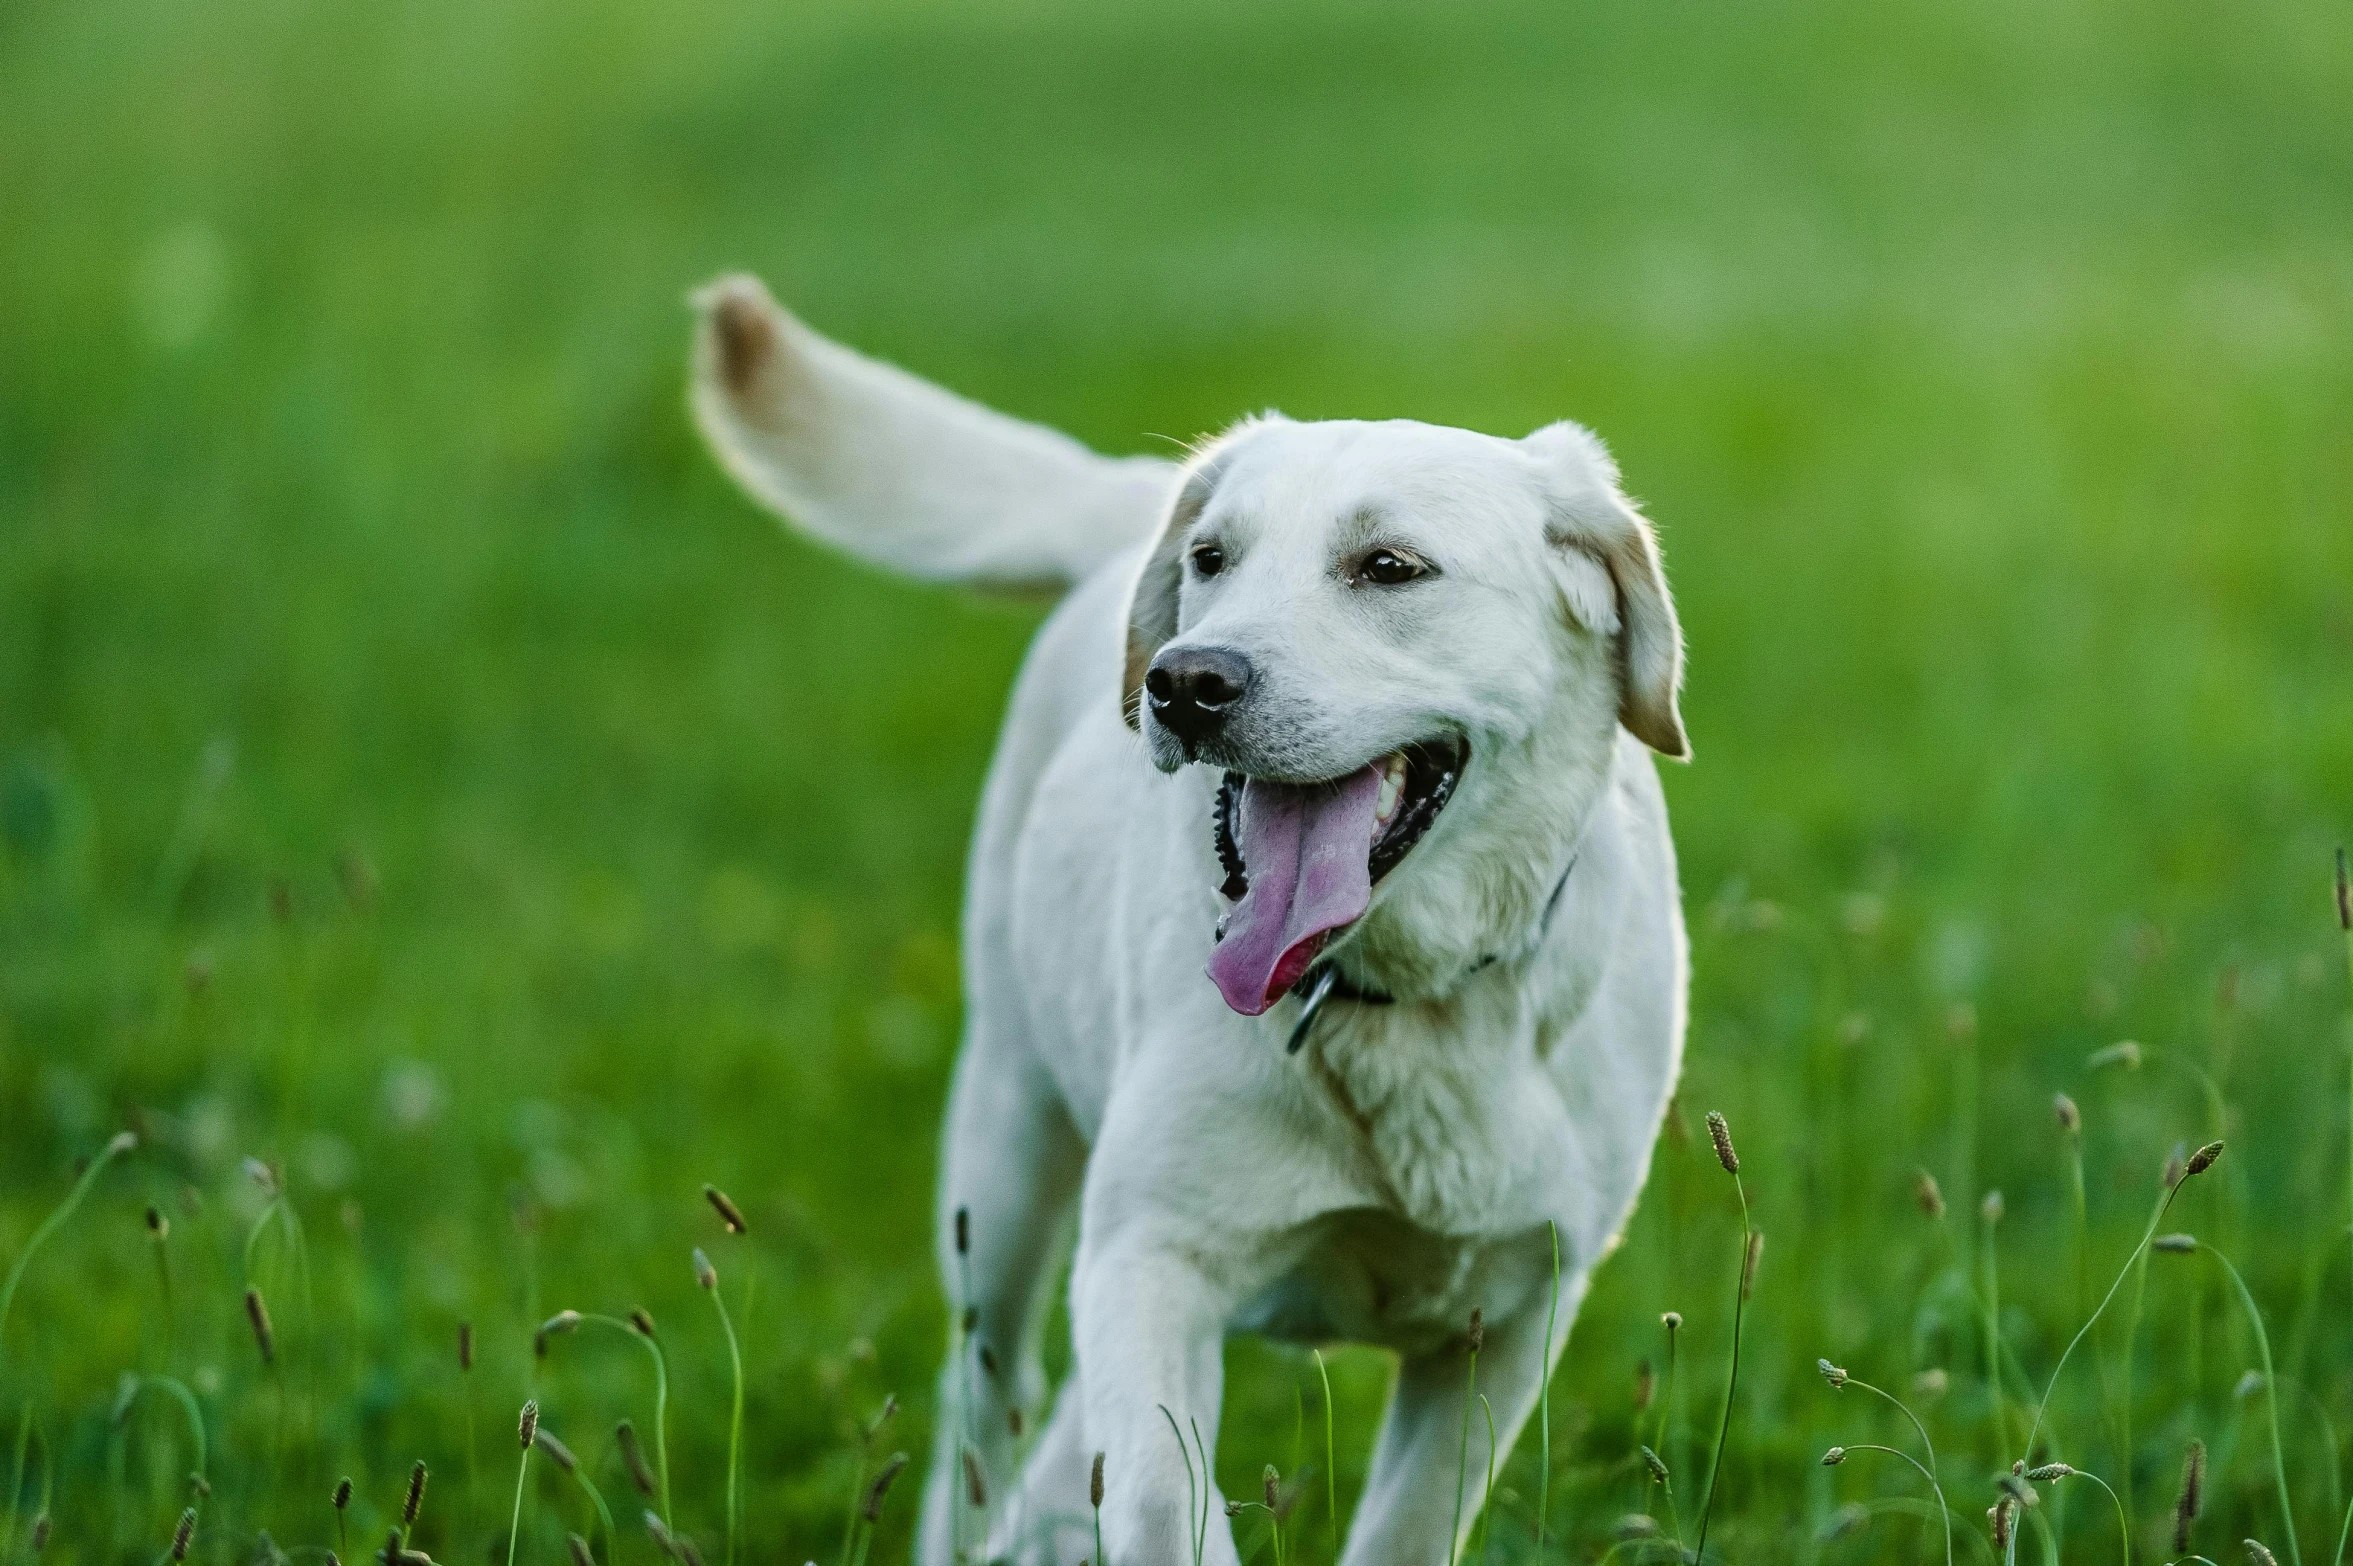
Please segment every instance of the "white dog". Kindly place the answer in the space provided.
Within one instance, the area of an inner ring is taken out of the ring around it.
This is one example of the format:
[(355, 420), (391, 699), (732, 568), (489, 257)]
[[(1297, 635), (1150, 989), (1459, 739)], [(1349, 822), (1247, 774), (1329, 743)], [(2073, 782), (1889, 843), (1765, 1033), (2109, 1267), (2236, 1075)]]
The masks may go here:
[[(693, 408), (720, 460), (755, 496), (846, 551), (919, 576), (984, 584), (1072, 584), (1022, 670), (979, 812), (965, 909), (966, 1028), (943, 1145), (940, 1262), (965, 1327), (945, 1369), (918, 1559), (1069, 1563), (1093, 1552), (1090, 1466), (1103, 1453), (1102, 1566), (1160, 1566), (1239, 1559), (1214, 1488), (1195, 1496), (1187, 1448), (1215, 1455), (1226, 1334), (1381, 1344), (1402, 1360), (1344, 1558), (1352, 1566), (1446, 1566), (1453, 1539), (1470, 1336), (1484, 1317), (1477, 1373), (1506, 1451), (1531, 1413), (1591, 1274), (1631, 1214), (1680, 1064), (1688, 964), (1673, 852), (1651, 750), (1681, 758), (1680, 635), (1652, 537), (1596, 438), (1565, 422), (1516, 441), (1415, 423), (1244, 421), (1179, 464), (1103, 457), (844, 349), (780, 310), (756, 280), (729, 278), (702, 294)], [(1075, 1367), (1041, 1433), (1026, 1422), (1048, 1400), (1037, 1339), (1075, 1211), (1071, 1309)], [(1460, 1527), (1473, 1524), (1486, 1463), (1482, 1420)], [(1558, 1235), (1558, 1322), (1546, 1342)]]

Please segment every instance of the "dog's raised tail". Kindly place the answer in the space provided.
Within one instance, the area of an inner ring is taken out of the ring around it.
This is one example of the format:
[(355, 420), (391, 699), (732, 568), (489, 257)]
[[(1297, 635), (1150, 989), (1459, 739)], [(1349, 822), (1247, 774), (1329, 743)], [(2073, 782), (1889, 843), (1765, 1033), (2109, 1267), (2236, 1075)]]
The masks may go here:
[(699, 290), (691, 399), (696, 420), (722, 464), (752, 495), (808, 532), (868, 561), (921, 578), (1021, 589), (1066, 585), (1145, 537), (1166, 512), (1178, 469), (1160, 458), (1105, 458), (1058, 432), (995, 412), (823, 337), (777, 305), (757, 278), (731, 274)]

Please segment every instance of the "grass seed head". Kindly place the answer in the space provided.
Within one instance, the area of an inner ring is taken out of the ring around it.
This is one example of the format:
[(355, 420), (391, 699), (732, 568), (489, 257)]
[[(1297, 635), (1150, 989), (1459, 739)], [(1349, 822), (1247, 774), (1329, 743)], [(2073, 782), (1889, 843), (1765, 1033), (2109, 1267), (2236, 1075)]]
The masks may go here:
[(985, 1510), (988, 1504), (986, 1483), (977, 1453), (969, 1446), (962, 1448), (963, 1467), (969, 1501), (976, 1510)]
[(1638, 1450), (1651, 1479), (1662, 1484), (1669, 1482), (1670, 1472), (1664, 1460), (1649, 1445), (1641, 1445)]
[(1484, 1322), (1482, 1309), (1474, 1308), (1470, 1317), (1468, 1333), (1468, 1346), (1470, 1354), (1475, 1355), (1482, 1351), (1484, 1339)]
[(2155, 1237), (2150, 1243), (2150, 1248), (2154, 1251), (2167, 1254), (2186, 1254), (2195, 1252), (2199, 1243), (2194, 1236), (2186, 1233), (2171, 1233)]
[(892, 1485), (908, 1465), (910, 1457), (904, 1452), (898, 1452), (886, 1461), (866, 1488), (861, 1504), (860, 1516), (871, 1525), (878, 1521), (883, 1503)]
[(544, 1359), (548, 1355), (551, 1338), (572, 1331), (578, 1327), (582, 1318), (577, 1310), (567, 1309), (557, 1313), (539, 1326), (534, 1333), (533, 1348), (535, 1358)]
[(157, 1207), (150, 1205), (144, 1211), (144, 1223), (151, 1234), (159, 1242), (166, 1240), (170, 1231), (169, 1219)]
[(645, 1515), (645, 1521), (649, 1534), (664, 1552), (684, 1566), (703, 1566), (698, 1552), (690, 1537), (674, 1532), (664, 1525), (658, 1515), (649, 1510)]
[(550, 1431), (544, 1427), (535, 1432), (535, 1443), (556, 1465), (559, 1469), (568, 1474), (577, 1471), (577, 1458), (570, 1448)]
[(457, 1340), (459, 1365), (462, 1372), (470, 1372), (474, 1363), (474, 1330), (470, 1321), (461, 1321), (458, 1326)]
[(342, 1511), (348, 1508), (353, 1490), (353, 1480), (347, 1476), (337, 1484), (331, 1495), (331, 1504), (335, 1510)]
[(655, 1340), (657, 1336), (654, 1320), (646, 1309), (642, 1306), (632, 1308), (627, 1319), (632, 1328), (647, 1340)]
[(2030, 1481), (2038, 1483), (2051, 1483), (2074, 1475), (2079, 1471), (2064, 1462), (2051, 1462), (2027, 1471), (2024, 1477)]
[(2184, 1168), (2183, 1178), (2196, 1177), (2212, 1167), (2224, 1151), (2225, 1144), (2218, 1140), (2203, 1145), (2190, 1155)]
[(266, 1365), (274, 1363), (274, 1333), (266, 1304), (257, 1288), (248, 1288), (244, 1295), (245, 1308), (262, 1362)]
[(1993, 1545), (1997, 1554), (2005, 1552), (2009, 1546), (2013, 1514), (2015, 1503), (2005, 1495), (1987, 1510)]
[(527, 1400), (521, 1408), (518, 1426), (519, 1446), (526, 1451), (534, 1444), (539, 1422), (539, 1407), (535, 1400)]
[(1265, 1506), (1271, 1511), (1278, 1510), (1280, 1495), (1280, 1477), (1277, 1469), (1271, 1463), (1264, 1467), (1262, 1475), (1262, 1492)]
[(2175, 1555), (2188, 1553), (2192, 1525), (2202, 1509), (2206, 1456), (2204, 1442), (2192, 1440), (2186, 1458), (2181, 1489), (2176, 1502), (2173, 1541)]
[(715, 1290), (718, 1282), (717, 1273), (707, 1255), (699, 1246), (693, 1249), (692, 1258), (695, 1278), (698, 1285), (707, 1291)]
[(180, 1517), (170, 1544), (169, 1557), (173, 1562), (181, 1562), (187, 1559), (196, 1526), (197, 1512), (191, 1507), (184, 1510)]
[(1612, 1526), (1611, 1531), (1615, 1538), (1621, 1542), (1630, 1542), (1654, 1538), (1660, 1533), (1661, 1529), (1657, 1520), (1644, 1513), (1630, 1513), (1618, 1519)]
[(1923, 1168), (1918, 1174), (1915, 1184), (1915, 1198), (1923, 1213), (1932, 1220), (1942, 1220), (1946, 1211), (1946, 1205), (1939, 1186), (1932, 1174)]
[(567, 1533), (566, 1544), (573, 1566), (596, 1566), (595, 1559), (587, 1542), (578, 1533)]
[(642, 1496), (650, 1498), (655, 1494), (656, 1486), (655, 1477), (647, 1461), (632, 1423), (624, 1418), (615, 1427), (616, 1442), (631, 1480)]
[(420, 1511), (428, 1477), (427, 1466), (421, 1459), (413, 1464), (401, 1512), (403, 1527), (414, 1526)]
[(1737, 1176), (1740, 1166), (1724, 1115), (1719, 1111), (1710, 1110), (1705, 1117), (1712, 1145), (1719, 1162), (1728, 1174)]
[(1089, 1486), (1089, 1497), (1091, 1507), (1097, 1510), (1101, 1509), (1104, 1497), (1104, 1484), (1105, 1452), (1098, 1451), (1094, 1456), (1091, 1467)]
[(1671, 1340), (1683, 1325), (1683, 1317), (1679, 1311), (1670, 1310), (1661, 1314), (1661, 1324)]
[(1835, 1445), (1827, 1449), (1820, 1461), (1822, 1466), (1828, 1467), (1841, 1465), (1845, 1461), (1847, 1453), (1843, 1446)]
[[(2252, 1538), (2248, 1538), (2242, 1541), (2249, 1557), (2250, 1566), (2278, 1566), (2277, 1560), (2272, 1551), (2259, 1541)], [(2340, 880), (2340, 896), (2343, 896), (2342, 884)]]
[(2080, 1108), (2070, 1096), (2060, 1091), (2054, 1097), (2053, 1105), (2055, 1117), (2062, 1130), (2072, 1135), (2081, 1133), (2082, 1123)]
[(2099, 1049), (2086, 1058), (2087, 1069), (2098, 1070), (2113, 1065), (2136, 1071), (2143, 1063), (2144, 1056), (2142, 1047), (2137, 1041), (2123, 1040)]
[(739, 1236), (748, 1233), (748, 1227), (740, 1210), (727, 1194), (713, 1185), (706, 1183), (703, 1187), (703, 1194), (730, 1233)]
[(1849, 1380), (1848, 1372), (1843, 1368), (1835, 1365), (1825, 1358), (1817, 1360), (1818, 1370), (1830, 1387), (1834, 1389), (1842, 1388)]

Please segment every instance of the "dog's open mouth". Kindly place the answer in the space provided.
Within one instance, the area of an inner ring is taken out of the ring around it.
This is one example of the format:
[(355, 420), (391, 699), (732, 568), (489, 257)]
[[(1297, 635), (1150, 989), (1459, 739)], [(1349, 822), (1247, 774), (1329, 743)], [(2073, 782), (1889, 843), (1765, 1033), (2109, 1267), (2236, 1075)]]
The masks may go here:
[(1301, 979), (1331, 936), (1364, 915), (1374, 884), (1403, 858), (1443, 810), (1461, 775), (1469, 751), (1460, 740), (1437, 740), (1394, 751), (1342, 778), (1311, 784), (1282, 783), (1227, 772), (1218, 795), (1215, 822), (1217, 852), (1226, 875), (1221, 894), (1233, 903), (1207, 970), (1231, 1008), (1248, 1016), (1263, 1013)]

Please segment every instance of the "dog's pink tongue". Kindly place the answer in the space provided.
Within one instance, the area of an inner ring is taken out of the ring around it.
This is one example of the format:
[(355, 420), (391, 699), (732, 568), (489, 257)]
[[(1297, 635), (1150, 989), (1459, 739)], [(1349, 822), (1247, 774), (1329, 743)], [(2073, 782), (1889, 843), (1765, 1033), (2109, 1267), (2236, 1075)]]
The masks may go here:
[(1369, 863), (1382, 770), (1369, 765), (1334, 785), (1301, 786), (1249, 780), (1239, 808), (1239, 842), (1249, 889), (1232, 912), (1224, 939), (1214, 950), (1207, 971), (1232, 1009), (1255, 1017), (1269, 1008), (1307, 971), (1329, 932), (1361, 917), (1370, 902)]

